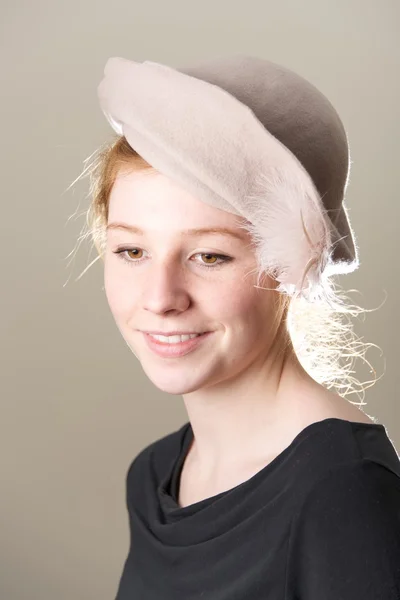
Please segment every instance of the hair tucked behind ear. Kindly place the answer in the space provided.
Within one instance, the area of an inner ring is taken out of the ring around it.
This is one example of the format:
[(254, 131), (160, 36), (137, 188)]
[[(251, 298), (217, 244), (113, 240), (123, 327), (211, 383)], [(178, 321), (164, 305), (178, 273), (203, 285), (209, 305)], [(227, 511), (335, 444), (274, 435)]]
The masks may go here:
[[(338, 394), (344, 397), (361, 392), (365, 397), (365, 389), (373, 385), (378, 381), (375, 370), (365, 358), (366, 349), (376, 344), (362, 342), (353, 329), (352, 317), (372, 311), (350, 303), (349, 298), (334, 280), (329, 279), (329, 298), (310, 301), (299, 295), (288, 296), (285, 292), (276, 291), (279, 296), (277, 316), (280, 320), (285, 338), (285, 352), (293, 351), (304, 368), (312, 378), (329, 389), (334, 388)], [(122, 171), (156, 171), (139, 154), (132, 149), (125, 138), (119, 136), (110, 142), (104, 144), (85, 160), (85, 167), (80, 176), (70, 185), (68, 189), (83, 177), (89, 176), (90, 183), (89, 192), (90, 205), (86, 213), (86, 223), (78, 241), (90, 238), (99, 255), (81, 274), (77, 279), (81, 277), (91, 265), (99, 259), (104, 260), (110, 193), (117, 174)], [(369, 367), (375, 378), (362, 383), (352, 375), (355, 358), (361, 358)], [(259, 267), (257, 283), (266, 275)], [(362, 400), (357, 405), (366, 405)]]

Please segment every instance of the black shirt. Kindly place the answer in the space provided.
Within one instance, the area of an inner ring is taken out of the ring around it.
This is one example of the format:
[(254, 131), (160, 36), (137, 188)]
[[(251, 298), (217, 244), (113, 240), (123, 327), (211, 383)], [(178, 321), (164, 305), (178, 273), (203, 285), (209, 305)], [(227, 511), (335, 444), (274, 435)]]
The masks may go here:
[(249, 479), (231, 489), (185, 507), (180, 507), (177, 502), (180, 473), (193, 436), (190, 422), (143, 449), (129, 467), (126, 480), (126, 498), (130, 528), (130, 547), (119, 584), (116, 600), (389, 600), (400, 600), (400, 459), (382, 424), (357, 423), (335, 418), (329, 418), (311, 424), (301, 431), (277, 457)]

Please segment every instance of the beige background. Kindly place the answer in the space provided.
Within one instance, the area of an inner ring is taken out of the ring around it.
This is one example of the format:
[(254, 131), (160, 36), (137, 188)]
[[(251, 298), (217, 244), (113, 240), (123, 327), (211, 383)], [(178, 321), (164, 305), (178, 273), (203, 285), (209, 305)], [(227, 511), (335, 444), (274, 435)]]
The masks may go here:
[[(386, 375), (366, 393), (367, 411), (384, 423), (395, 446), (400, 450), (400, 413), (398, 395), (399, 277), (398, 258), (399, 216), (399, 76), (400, 68), (399, 29), (400, 5), (398, 0), (317, 0), (168, 2), (3, 0), (0, 7), (1, 118), (1, 322), (0, 523), (0, 599), (5, 600), (113, 600), (128, 549), (129, 535), (125, 501), (125, 474), (132, 459), (145, 445), (180, 426), (187, 418), (182, 399), (162, 393), (148, 380), (116, 328), (104, 295), (100, 260), (80, 280), (74, 281), (96, 255), (85, 242), (71, 264), (67, 259), (82, 228), (87, 201), (87, 179), (63, 193), (81, 171), (84, 159), (113, 134), (97, 104), (96, 89), (108, 56), (164, 62), (173, 66), (200, 58), (241, 52), (261, 56), (293, 68), (316, 84), (334, 103), (350, 136), (352, 167), (347, 202), (360, 249), (361, 269), (341, 279), (344, 286), (361, 290), (352, 299), (370, 309), (385, 304), (356, 325), (358, 334), (381, 347), (366, 353), (380, 376), (386, 367)], [(359, 360), (356, 375), (366, 382), (371, 375)]]

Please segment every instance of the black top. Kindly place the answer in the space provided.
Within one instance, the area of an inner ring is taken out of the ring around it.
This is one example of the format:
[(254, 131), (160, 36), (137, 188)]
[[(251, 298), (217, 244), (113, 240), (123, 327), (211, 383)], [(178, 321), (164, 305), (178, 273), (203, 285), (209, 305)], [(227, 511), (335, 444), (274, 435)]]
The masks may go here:
[(143, 449), (129, 467), (126, 480), (126, 496), (131, 538), (130, 547), (115, 600), (400, 600), (400, 460), (383, 424), (356, 423), (336, 418), (328, 418), (311, 424), (301, 431), (277, 457), (249, 479), (231, 489), (185, 507), (180, 507), (177, 502), (180, 473), (193, 436), (190, 422)]

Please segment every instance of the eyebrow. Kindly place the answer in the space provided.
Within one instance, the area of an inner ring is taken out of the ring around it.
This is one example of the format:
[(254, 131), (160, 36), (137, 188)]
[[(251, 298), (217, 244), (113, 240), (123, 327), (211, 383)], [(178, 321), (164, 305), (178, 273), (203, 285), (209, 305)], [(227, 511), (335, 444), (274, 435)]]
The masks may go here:
[[(236, 238), (242, 240), (247, 241), (245, 233), (237, 232), (225, 227), (213, 227), (211, 228), (197, 228), (182, 230), (180, 233), (181, 236), (189, 235), (194, 237), (198, 237), (205, 234), (221, 235), (228, 235)], [(115, 222), (107, 224), (106, 231), (110, 230), (121, 229), (126, 230), (132, 233), (139, 235), (145, 235), (145, 232), (139, 227), (120, 222)]]

